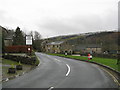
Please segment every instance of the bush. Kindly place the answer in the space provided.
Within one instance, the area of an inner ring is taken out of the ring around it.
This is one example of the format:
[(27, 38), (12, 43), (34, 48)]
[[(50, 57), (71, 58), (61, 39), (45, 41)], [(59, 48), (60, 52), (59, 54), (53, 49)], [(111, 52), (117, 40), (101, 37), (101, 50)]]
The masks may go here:
[(8, 68), (8, 73), (11, 74), (15, 74), (16, 73), (16, 69), (14, 68)]
[(8, 55), (4, 55), (3, 58), (8, 59), (14, 61), (24, 63), (22, 64), (34, 65), (36, 61), (36, 57), (35, 56), (33, 57), (28, 57), (20, 56)]
[(22, 70), (22, 65), (16, 65), (16, 70)]

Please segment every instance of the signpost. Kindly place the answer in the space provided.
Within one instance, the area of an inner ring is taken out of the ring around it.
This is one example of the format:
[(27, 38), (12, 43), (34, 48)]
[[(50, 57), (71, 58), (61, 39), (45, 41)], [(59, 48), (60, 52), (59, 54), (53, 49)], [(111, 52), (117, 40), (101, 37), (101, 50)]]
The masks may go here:
[(31, 49), (32, 43), (32, 36), (30, 35), (26, 35), (26, 45), (29, 47), (27, 49), (29, 54), (31, 55), (32, 47)]
[(26, 35), (26, 45), (32, 45), (32, 36), (30, 35)]

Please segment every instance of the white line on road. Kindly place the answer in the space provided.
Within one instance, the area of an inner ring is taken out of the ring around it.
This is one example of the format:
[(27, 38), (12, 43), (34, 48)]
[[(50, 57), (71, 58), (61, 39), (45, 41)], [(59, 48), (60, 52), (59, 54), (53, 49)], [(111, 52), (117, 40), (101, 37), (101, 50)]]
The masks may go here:
[(21, 73), (24, 74), (25, 74), (25, 72)]
[(20, 75), (15, 75), (15, 77), (18, 77)]
[(115, 82), (119, 85), (120, 85), (119, 81), (115, 78), (115, 76), (111, 74), (111, 73), (104, 69), (102, 69), (106, 72), (113, 78), (114, 82)]
[(55, 87), (51, 87), (47, 90), (51, 90)]
[[(37, 59), (40, 61), (40, 56), (39, 58), (37, 55)], [(39, 62), (38, 66), (40, 66), (41, 62), (40, 62)]]
[(37, 65), (40, 66), (40, 63)]
[(68, 76), (70, 72), (70, 67), (67, 63), (66, 65), (68, 68), (68, 73), (67, 71), (66, 76)]
[(59, 61), (60, 63), (61, 61), (55, 58), (55, 60)]
[(7, 77), (5, 81), (8, 81), (10, 79), (8, 78)]
[(48, 58), (52, 58), (48, 55), (47, 56)]

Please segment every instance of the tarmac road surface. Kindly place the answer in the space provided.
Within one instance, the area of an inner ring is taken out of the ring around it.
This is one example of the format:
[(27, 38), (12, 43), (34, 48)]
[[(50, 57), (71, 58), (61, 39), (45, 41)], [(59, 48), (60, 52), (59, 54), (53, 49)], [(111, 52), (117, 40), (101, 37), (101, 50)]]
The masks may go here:
[(41, 53), (36, 53), (36, 54), (40, 59), (40, 64), (37, 68), (33, 70), (28, 73), (26, 73), (23, 75), (7, 82), (3, 83), (3, 88), (49, 88), (49, 90), (53, 89), (54, 88), (118, 88), (117, 84), (116, 84), (111, 76), (103, 70), (97, 65), (81, 61), (76, 61), (78, 60), (63, 58), (64, 57), (53, 56)]

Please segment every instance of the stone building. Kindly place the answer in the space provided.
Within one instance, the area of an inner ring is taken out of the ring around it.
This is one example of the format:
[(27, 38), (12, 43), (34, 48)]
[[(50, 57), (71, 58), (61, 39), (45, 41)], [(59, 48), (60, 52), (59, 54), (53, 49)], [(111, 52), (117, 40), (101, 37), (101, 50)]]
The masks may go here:
[(13, 44), (13, 36), (9, 36), (5, 38), (4, 41), (5, 46), (12, 46)]
[(48, 53), (63, 53), (68, 52), (66, 53), (72, 54), (72, 46), (67, 43), (68, 42), (62, 41), (58, 41), (54, 42), (51, 42), (46, 44), (45, 47), (45, 51)]
[(43, 42), (42, 40), (41, 46), (41, 50), (42, 52), (46, 52), (46, 45), (48, 42), (48, 40), (44, 40)]
[(4, 45), (7, 46), (11, 46), (13, 42), (13, 36), (14, 32), (11, 30), (5, 29), (4, 27), (0, 26), (0, 31), (2, 31), (2, 36), (4, 40)]
[(90, 54), (94, 53), (98, 53), (96, 54), (102, 53), (102, 49), (100, 45), (94, 44), (89, 44), (85, 45), (83, 44), (79, 44), (81, 45), (74, 46), (73, 50), (75, 54), (76, 53), (80, 53), (78, 54), (83, 53), (92, 53)]
[(86, 47), (86, 51), (91, 53), (95, 53), (99, 54), (102, 53), (102, 49), (100, 45), (94, 45), (96, 44), (92, 45), (94, 44), (90, 45)]
[(9, 29), (7, 35), (4, 39), (4, 42), (5, 46), (12, 46), (13, 44), (13, 40), (14, 32), (10, 30)]

